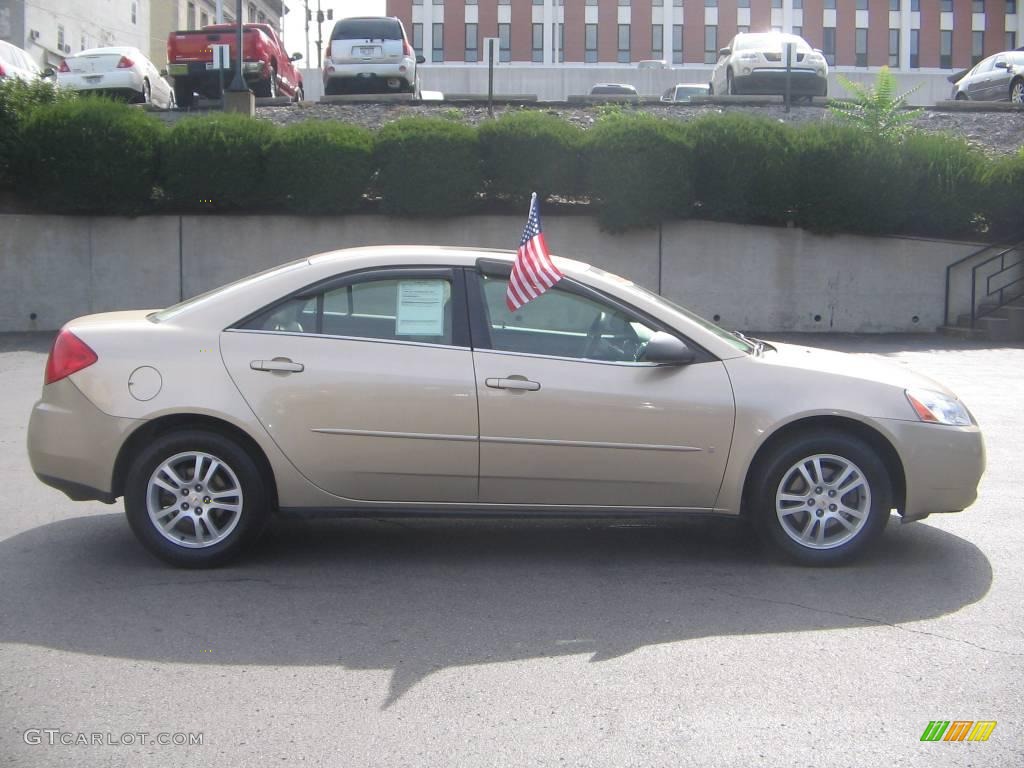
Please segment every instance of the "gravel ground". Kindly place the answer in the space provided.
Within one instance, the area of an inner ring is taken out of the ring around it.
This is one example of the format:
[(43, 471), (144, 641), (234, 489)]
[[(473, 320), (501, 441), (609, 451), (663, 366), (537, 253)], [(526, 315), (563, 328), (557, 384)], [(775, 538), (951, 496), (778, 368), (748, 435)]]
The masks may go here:
[[(310, 119), (335, 120), (358, 124), (373, 129), (399, 118), (415, 115), (455, 117), (473, 125), (487, 120), (487, 108), (480, 105), (425, 104), (419, 105), (397, 103), (383, 104), (311, 104), (298, 106), (258, 108), (257, 117), (283, 125)], [(937, 133), (945, 132), (963, 136), (971, 143), (991, 154), (1008, 154), (1018, 151), (1024, 143), (1024, 112), (956, 112), (925, 111), (914, 122), (920, 129)], [(831, 119), (829, 111), (822, 107), (794, 106), (788, 115), (781, 105), (755, 106), (728, 106), (643, 105), (642, 109), (681, 120), (691, 120), (705, 115), (732, 112), (745, 112), (788, 123), (797, 124)], [(585, 128), (591, 127), (601, 112), (593, 106), (559, 106), (539, 106)], [(524, 108), (522, 106), (495, 106), (495, 115)]]

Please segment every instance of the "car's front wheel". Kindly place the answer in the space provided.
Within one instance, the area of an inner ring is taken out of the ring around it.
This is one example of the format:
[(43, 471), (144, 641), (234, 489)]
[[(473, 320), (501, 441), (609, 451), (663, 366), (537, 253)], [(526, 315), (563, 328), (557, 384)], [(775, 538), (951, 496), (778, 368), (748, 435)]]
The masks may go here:
[(845, 562), (862, 553), (884, 530), (892, 505), (892, 484), (889, 472), (875, 450), (859, 437), (841, 432), (827, 431), (803, 435), (776, 449), (758, 469), (759, 479), (753, 500), (755, 520), (763, 535), (793, 560), (805, 565), (830, 565)]
[(1011, 83), (1009, 99), (1011, 103), (1018, 104), (1024, 104), (1024, 79), (1017, 78)]
[(218, 433), (199, 430), (185, 430), (161, 436), (142, 451), (132, 466), (125, 485), (125, 508), (130, 526), (141, 543), (157, 557), (175, 566), (197, 568), (218, 566), (235, 557), (243, 547), (261, 533), (269, 514), (270, 502), (266, 487), (257, 466), (248, 452), (232, 440)]

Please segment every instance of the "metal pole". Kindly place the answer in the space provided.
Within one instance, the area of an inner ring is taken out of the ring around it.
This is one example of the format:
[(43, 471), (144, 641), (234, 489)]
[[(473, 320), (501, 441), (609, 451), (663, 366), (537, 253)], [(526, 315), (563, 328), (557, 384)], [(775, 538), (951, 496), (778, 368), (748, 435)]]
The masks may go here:
[(236, 64), (234, 77), (228, 89), (234, 92), (244, 92), (249, 90), (245, 82), (243, 71), (243, 27), (242, 0), (237, 0), (236, 6), (237, 32)]
[(316, 42), (317, 50), (317, 67), (322, 69), (322, 26), (324, 15), (321, 6), (320, 0), (317, 0), (317, 38)]
[(785, 93), (784, 97), (786, 114), (790, 112), (791, 96), (791, 88), (792, 56), (793, 46), (790, 42), (785, 44), (786, 52), (786, 64), (785, 87)]
[(305, 57), (304, 61), (307, 62), (302, 66), (308, 66), (310, 59), (310, 42), (309, 38), (310, 22), (310, 16), (309, 1), (305, 0), (304, 4), (305, 8)]
[(488, 62), (488, 116), (493, 118), (493, 92), (494, 70), (494, 38), (487, 38), (488, 50), (487, 49)]
[(223, 0), (216, 0), (216, 24), (223, 24)]

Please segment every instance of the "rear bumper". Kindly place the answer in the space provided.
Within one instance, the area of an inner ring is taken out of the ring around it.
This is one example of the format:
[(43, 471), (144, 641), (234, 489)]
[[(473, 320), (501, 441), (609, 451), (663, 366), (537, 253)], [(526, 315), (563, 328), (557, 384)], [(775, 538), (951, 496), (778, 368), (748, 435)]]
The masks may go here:
[(979, 427), (953, 427), (898, 420), (882, 420), (901, 454), (906, 484), (906, 497), (902, 517), (907, 521), (921, 519), (933, 513), (958, 512), (970, 506), (977, 499), (977, 488), (985, 469), (986, 459), (983, 439)]
[(62, 74), (58, 76), (58, 83), (60, 87), (78, 91), (131, 91), (137, 93), (143, 93), (143, 78), (131, 70), (106, 72), (96, 75)]
[(44, 386), (43, 398), (33, 407), (28, 429), (27, 445), (30, 462), (34, 472), (41, 481), (60, 490), (74, 500), (99, 500), (109, 503), (114, 501), (113, 474), (117, 457), (124, 440), (143, 420), (113, 417), (102, 412), (85, 397), (69, 378)]
[(365, 62), (347, 63), (336, 63), (331, 60), (326, 61), (323, 71), (323, 80), (325, 84), (341, 81), (385, 81), (389, 79), (403, 79), (407, 84), (412, 83), (415, 76), (415, 60), (407, 57), (392, 62), (374, 63)]
[[(734, 73), (734, 84), (737, 94), (750, 95), (781, 95), (785, 93), (786, 85), (786, 69), (757, 69), (748, 74)], [(794, 69), (791, 73), (790, 87), (792, 96), (827, 96), (827, 77), (821, 76), (812, 70)]]
[[(168, 76), (177, 79), (184, 78), (193, 82), (208, 83), (215, 83), (219, 86), (222, 75), (225, 85), (230, 83), (234, 75), (236, 63), (232, 63), (229, 68), (223, 70), (206, 68), (206, 62), (188, 62), (168, 64)], [(262, 61), (243, 61), (243, 76), (248, 81), (256, 81), (266, 79), (269, 75), (270, 69), (267, 63)]]

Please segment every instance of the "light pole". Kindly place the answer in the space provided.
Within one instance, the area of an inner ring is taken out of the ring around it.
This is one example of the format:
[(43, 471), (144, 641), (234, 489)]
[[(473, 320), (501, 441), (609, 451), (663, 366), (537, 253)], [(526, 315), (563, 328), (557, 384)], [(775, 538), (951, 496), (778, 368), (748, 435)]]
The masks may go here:
[(243, 70), (243, 31), (242, 0), (237, 0), (236, 5), (236, 16), (238, 25), (237, 34), (236, 60), (235, 73), (232, 81), (227, 90), (234, 92), (245, 92), (249, 91), (244, 79)]

